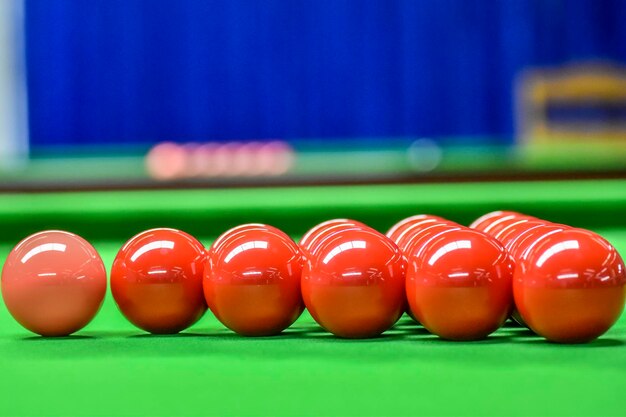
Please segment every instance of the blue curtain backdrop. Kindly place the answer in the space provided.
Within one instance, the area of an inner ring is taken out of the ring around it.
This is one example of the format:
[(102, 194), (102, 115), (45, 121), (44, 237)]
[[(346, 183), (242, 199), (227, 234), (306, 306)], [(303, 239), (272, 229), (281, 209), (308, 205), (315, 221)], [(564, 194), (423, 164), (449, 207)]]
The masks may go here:
[(524, 67), (590, 59), (626, 60), (626, 0), (603, 1), (593, 0), (411, 0), (403, 1), (309, 0), (221, 1), (175, 0), (27, 0), (26, 5), (26, 29), (31, 142), (35, 146), (62, 144), (147, 143), (162, 140), (195, 141), (221, 139), (409, 135), (511, 135), (514, 130), (511, 93), (515, 75)]

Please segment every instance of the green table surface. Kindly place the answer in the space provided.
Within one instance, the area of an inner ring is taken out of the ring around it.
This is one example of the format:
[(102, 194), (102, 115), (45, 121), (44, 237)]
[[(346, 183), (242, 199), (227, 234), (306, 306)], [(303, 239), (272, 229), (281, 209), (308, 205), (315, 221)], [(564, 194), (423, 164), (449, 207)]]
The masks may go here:
[[(0, 302), (0, 415), (381, 415), (626, 415), (626, 315), (601, 339), (586, 345), (553, 345), (519, 327), (505, 327), (484, 341), (462, 343), (439, 340), (405, 317), (381, 338), (365, 340), (341, 340), (322, 331), (306, 313), (283, 335), (265, 338), (242, 338), (223, 328), (210, 313), (188, 331), (174, 336), (152, 336), (137, 330), (122, 317), (108, 293), (103, 309), (91, 324), (71, 338), (49, 339), (32, 335), (15, 323)], [(0, 264), (18, 239), (38, 229), (60, 227), (86, 234), (99, 251), (108, 267), (125, 239), (146, 226), (186, 226), (206, 244), (234, 222), (269, 221), (297, 236), (321, 219), (346, 215), (367, 221), (383, 230), (405, 215), (428, 211), (467, 223), (478, 214), (494, 209), (514, 209), (596, 230), (626, 254), (626, 181), (461, 184), (265, 189), (79, 193), (0, 195), (0, 228), (4, 233), (0, 243)]]

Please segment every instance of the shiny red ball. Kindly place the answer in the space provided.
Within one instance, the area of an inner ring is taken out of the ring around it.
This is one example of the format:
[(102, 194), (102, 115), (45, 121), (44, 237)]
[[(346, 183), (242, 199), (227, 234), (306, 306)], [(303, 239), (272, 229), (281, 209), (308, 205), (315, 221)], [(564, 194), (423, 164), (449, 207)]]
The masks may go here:
[(512, 211), (493, 211), (482, 216), (475, 220), (469, 227), (483, 232), (488, 233), (491, 229), (499, 224), (510, 220), (521, 219), (527, 218), (528, 219), (535, 219), (534, 217), (530, 216), (520, 213)]
[(304, 308), (300, 287), (302, 260), (298, 246), (283, 232), (271, 226), (256, 224), (238, 226), (221, 235), (209, 251), (208, 259), (204, 272), (204, 292), (206, 300), (212, 312), (228, 328), (240, 334), (248, 336), (266, 336), (278, 334), (291, 325), (300, 315)]
[(92, 245), (79, 236), (72, 233), (54, 230), (37, 233), (26, 238), (16, 245), (9, 254), (2, 271), (2, 295), (7, 308), (13, 317), (26, 329), (44, 336), (67, 336), (81, 329), (91, 321), (100, 309), (106, 292), (106, 271), (101, 258)]
[(395, 224), (387, 231), (386, 236), (388, 237), (393, 241), (397, 243), (399, 239), (408, 234), (412, 233), (411, 229), (414, 230), (422, 228), (434, 224), (438, 224), (442, 222), (448, 222), (448, 220), (438, 216), (423, 214), (411, 216), (401, 220)]
[(121, 248), (114, 261), (111, 272), (111, 292), (122, 314), (134, 325), (150, 333), (161, 334), (177, 333), (189, 327), (202, 317), (207, 308), (202, 289), (202, 277), (206, 255), (203, 245), (192, 236), (179, 230), (164, 228), (146, 230), (133, 237)]
[(502, 243), (506, 248), (522, 235), (526, 233), (531, 230), (544, 226), (549, 225), (549, 222), (537, 220), (525, 219), (521, 219), (514, 223), (510, 224), (498, 232), (494, 237)]
[(310, 229), (300, 240), (299, 245), (305, 255), (312, 255), (320, 244), (324, 242), (328, 237), (339, 231), (350, 229), (369, 229), (369, 227), (362, 223), (354, 220), (346, 219), (333, 219), (319, 224)]
[(385, 236), (371, 229), (365, 229), (340, 231), (330, 237), (321, 244), (315, 256), (306, 259), (302, 277), (302, 291), (305, 304), (313, 318), (325, 329), (338, 336), (348, 338), (365, 338), (378, 336), (393, 325), (402, 313), (405, 302), (404, 285), (405, 261), (398, 247)]
[(511, 282), (513, 271), (513, 263), (511, 258), (499, 242), (490, 236), (472, 229), (445, 228), (411, 247), (407, 256), (409, 260), (406, 281), (406, 291), (411, 311), (427, 330), (443, 338), (453, 340), (476, 340), (484, 338), (499, 328), (508, 317), (512, 309), (512, 293)]
[(591, 341), (605, 333), (619, 318), (623, 309), (626, 296), (626, 273), (623, 260), (611, 244), (595, 233), (580, 229), (562, 229), (555, 232), (547, 234), (535, 245), (526, 249), (523, 257), (518, 259), (513, 283), (515, 303), (522, 318), (533, 331), (551, 341), (563, 343), (582, 343)]

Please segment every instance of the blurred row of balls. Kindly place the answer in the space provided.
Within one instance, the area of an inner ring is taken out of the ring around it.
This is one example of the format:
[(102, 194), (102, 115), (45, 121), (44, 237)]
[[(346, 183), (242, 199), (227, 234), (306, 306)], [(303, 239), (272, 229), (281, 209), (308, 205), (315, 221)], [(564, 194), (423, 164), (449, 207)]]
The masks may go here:
[(196, 178), (247, 177), (271, 177), (284, 175), (291, 170), (295, 162), (295, 152), (293, 148), (288, 142), (280, 140), (272, 141), (244, 141), (193, 143), (180, 144), (173, 142), (163, 142), (155, 145), (147, 153), (145, 159), (146, 170), (151, 178), (162, 181)]
[[(242, 141), (191, 143), (161, 142), (151, 148), (145, 156), (145, 166), (149, 177), (159, 181), (167, 181), (200, 178), (208, 178), (273, 177), (285, 175), (295, 170), (298, 154), (290, 143), (284, 140)], [(412, 142), (404, 149), (396, 151), (406, 160), (399, 159), (397, 154), (392, 152), (392, 156), (383, 149), (371, 149), (365, 152), (376, 155), (374, 159), (384, 167), (392, 160), (396, 171), (410, 170), (417, 172), (426, 172), (434, 170), (442, 163), (443, 151), (436, 141), (426, 138), (421, 138)], [(344, 154), (346, 164), (351, 164), (357, 170), (369, 167), (373, 160), (370, 156), (359, 162), (363, 154), (350, 147), (341, 148)], [(316, 166), (325, 174), (329, 166), (321, 160)]]

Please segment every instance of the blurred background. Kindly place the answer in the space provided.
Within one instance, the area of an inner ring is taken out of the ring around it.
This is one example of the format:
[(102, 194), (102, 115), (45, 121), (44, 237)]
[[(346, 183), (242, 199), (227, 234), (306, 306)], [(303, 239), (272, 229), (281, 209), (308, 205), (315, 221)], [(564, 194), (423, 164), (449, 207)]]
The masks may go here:
[(0, 0), (0, 185), (3, 189), (84, 187), (216, 186), (238, 184), (424, 181), (473, 178), (626, 176), (626, 0), (445, 0), (333, 1), (57, 0)]

